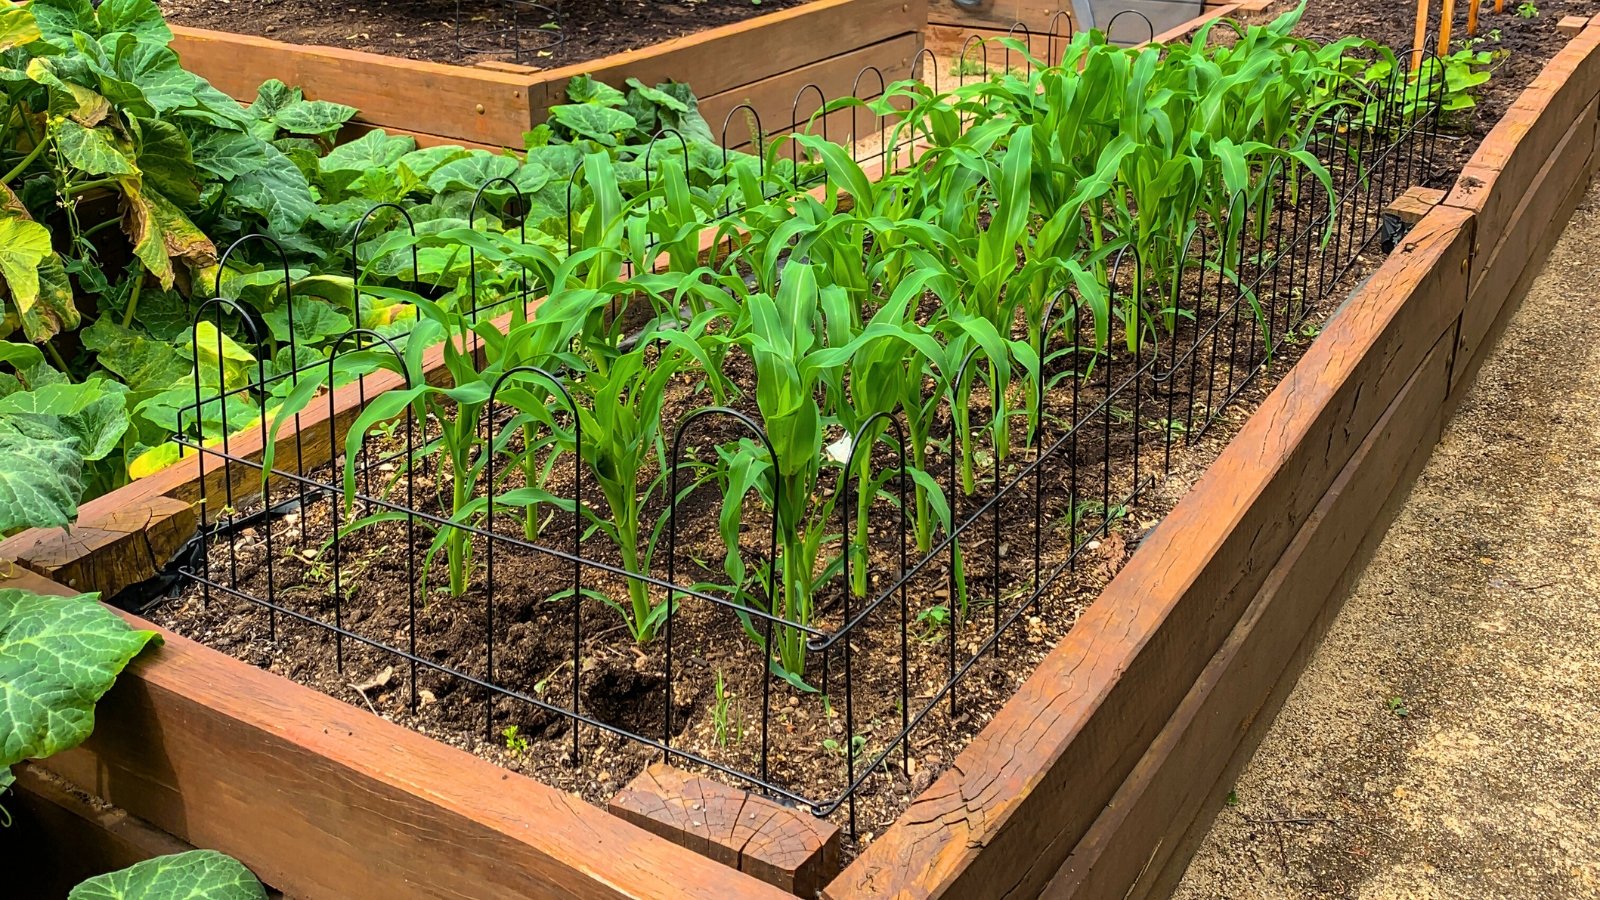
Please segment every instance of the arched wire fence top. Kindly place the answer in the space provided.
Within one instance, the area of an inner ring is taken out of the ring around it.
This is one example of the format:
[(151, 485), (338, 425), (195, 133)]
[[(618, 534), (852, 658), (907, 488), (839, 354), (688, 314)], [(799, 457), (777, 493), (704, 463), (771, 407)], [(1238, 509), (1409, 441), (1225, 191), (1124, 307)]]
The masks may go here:
[[(216, 332), (217, 384), (218, 393), (212, 400), (218, 403), (223, 452), (228, 454), (228, 443), (232, 430), (228, 422), (228, 401), (230, 397), (264, 386), (267, 380), (265, 355), (255, 353), (257, 380), (235, 387), (228, 386), (226, 344), (230, 339), (222, 325), (222, 318), (225, 311), (237, 317), (251, 345), (259, 349), (264, 343), (254, 312), (236, 300), (219, 294), (200, 303), (191, 320), (191, 345), (195, 356), (194, 405), (178, 408), (174, 440), (182, 444), (184, 411), (193, 408), (196, 424), (202, 432), (195, 444), (204, 446), (205, 400), (202, 395), (204, 381), (200, 371), (200, 326), (208, 310), (215, 310), (213, 327)], [(264, 403), (259, 414), (264, 427), (266, 422), (266, 407)]]
[[(804, 189), (806, 185), (800, 174), (802, 155), (800, 142), (791, 138), (802, 133), (819, 135), (824, 141), (828, 141), (828, 99), (817, 82), (808, 82), (797, 91), (791, 107), (791, 123), (789, 134), (790, 157), (794, 170), (793, 174), (796, 189)], [(802, 101), (810, 94), (815, 94), (816, 104), (812, 112), (803, 120), (799, 111)], [(826, 186), (827, 178), (825, 169), (820, 182)], [(814, 125), (820, 127), (813, 131)]]
[[(479, 207), (490, 187), (500, 184), (509, 188), (517, 204), (518, 234), (521, 241), (526, 244), (526, 223), (528, 207), (523, 191), (508, 176), (497, 176), (487, 180), (476, 189), (468, 214), (468, 229), (475, 229)], [(478, 285), (476, 248), (469, 244), (468, 249), (469, 273), (469, 289), (471, 294), (470, 321), (475, 325), (481, 308), (478, 302)], [(527, 268), (524, 264), (522, 271), (520, 296), (525, 306), (528, 300)], [(488, 305), (497, 306), (498, 302)], [(500, 215), (504, 215), (503, 208)]]
[(912, 77), (921, 79), (929, 84), (935, 92), (940, 91), (939, 81), (940, 77), (939, 62), (937, 57), (930, 48), (923, 47), (915, 54), (912, 71)]
[[(856, 100), (867, 101), (882, 98), (887, 90), (887, 84), (882, 71), (876, 65), (867, 65), (860, 70), (852, 81), (850, 96)], [(869, 110), (878, 123), (879, 148), (874, 155), (886, 160), (888, 151), (887, 142), (887, 118)], [(860, 161), (860, 150), (859, 146), (861, 137), (857, 120), (857, 111), (860, 107), (852, 104), (851, 108), (851, 127), (852, 157)], [(870, 75), (877, 80), (876, 92), (863, 97), (861, 92), (863, 78)]]
[[(1152, 20), (1144, 12), (1134, 9), (1124, 9), (1111, 17), (1104, 30), (1107, 42), (1116, 43), (1113, 33), (1117, 22), (1124, 16), (1131, 15), (1143, 21), (1146, 26), (1147, 34), (1143, 42), (1147, 43), (1153, 41), (1156, 35), (1155, 29)], [(1140, 41), (1128, 41), (1129, 45), (1141, 43)]]
[[(777, 609), (781, 581), (778, 552), (778, 524), (783, 515), (782, 496), (778, 455), (766, 431), (748, 414), (724, 405), (699, 408), (685, 416), (674, 430), (669, 461), (668, 504), (668, 584), (676, 585), (675, 562), (678, 532), (678, 473), (682, 460), (683, 439), (693, 425), (706, 419), (721, 417), (731, 419), (758, 440), (768, 456), (773, 502), (773, 521), (769, 533), (766, 594), (767, 612), (772, 613)], [(774, 617), (765, 617), (762, 647), (762, 726), (760, 760), (760, 779), (763, 784), (770, 783), (769, 743), (772, 678), (767, 675), (773, 656)], [(670, 763), (672, 731), (672, 654), (675, 587), (668, 587), (663, 633), (665, 642), (665, 703), (663, 709), (663, 760)], [(742, 498), (736, 498), (731, 502), (742, 502)]]
[(332, 385), (336, 376), (336, 363), (341, 354), (346, 352), (346, 344), (352, 340), (356, 340), (356, 348), (358, 352), (371, 349), (362, 343), (363, 339), (370, 338), (378, 342), (393, 357), (395, 364), (391, 369), (403, 379), (403, 389), (409, 390), (416, 384), (406, 363), (404, 354), (391, 339), (371, 328), (357, 327), (346, 331), (333, 341), (329, 348), (327, 361), (329, 390), (328, 395), (331, 404), (333, 397)]
[[(397, 212), (405, 221), (412, 237), (416, 236), (415, 222), (409, 212), (398, 204), (393, 202), (381, 202), (371, 207), (360, 219), (354, 229), (351, 237), (352, 299), (355, 331), (361, 331), (362, 322), (360, 301), (364, 267), (360, 258), (360, 247), (364, 231), (369, 220), (380, 211), (387, 209)], [(413, 282), (420, 284), (420, 268), (418, 251), (414, 242), (410, 249), (413, 266)]]
[[(1073, 15), (1067, 10), (1059, 10), (1051, 17), (1046, 34), (1047, 51), (1049, 58), (1045, 60), (1048, 65), (1060, 65), (1063, 61), (1057, 51), (1057, 41), (1062, 40), (1063, 44), (1059, 53), (1064, 54), (1066, 46), (1070, 44), (1075, 35), (1075, 23)], [(1066, 31), (1063, 33), (1058, 30), (1063, 19), (1066, 23)]]
[(643, 158), (645, 185), (647, 191), (654, 188), (651, 175), (651, 164), (654, 151), (658, 143), (665, 137), (676, 138), (679, 148), (687, 166), (689, 151), (688, 141), (678, 129), (669, 127), (657, 130), (647, 145)]
[[(1023, 56), (1024, 75), (1031, 75), (1033, 68), (1033, 43), (1034, 33), (1025, 23), (1017, 22), (1008, 29), (1005, 35), (1005, 39), (1018, 40), (1026, 50)], [(1011, 74), (1011, 57), (1014, 51), (1009, 45), (1005, 45), (1005, 74)]]
[[(722, 154), (722, 165), (725, 188), (730, 185), (730, 149), (728, 137), (729, 127), (735, 115), (743, 111), (748, 118), (746, 126), (753, 126), (748, 134), (755, 148), (754, 156), (757, 161), (757, 172), (764, 200), (766, 188), (766, 133), (758, 111), (748, 102), (737, 105), (729, 110), (724, 119), (719, 135)], [(729, 216), (732, 212), (731, 199), (724, 199), (724, 214)]]
[[(222, 296), (222, 286), (223, 276), (227, 269), (227, 264), (238, 251), (247, 244), (259, 242), (268, 245), (277, 255), (283, 275), (283, 283), (286, 293), (286, 302), (291, 298), (288, 292), (292, 290), (291, 268), (287, 254), (281, 243), (277, 239), (265, 234), (256, 232), (242, 236), (229, 245), (218, 260), (213, 294), (218, 297)], [(290, 325), (292, 333), (292, 306), (290, 316)]]
[(969, 72), (970, 51), (975, 45), (978, 49), (980, 54), (979, 65), (982, 70), (982, 78), (988, 78), (988, 42), (979, 35), (970, 35), (963, 43), (960, 53), (957, 59), (956, 72), (958, 85), (965, 86)]

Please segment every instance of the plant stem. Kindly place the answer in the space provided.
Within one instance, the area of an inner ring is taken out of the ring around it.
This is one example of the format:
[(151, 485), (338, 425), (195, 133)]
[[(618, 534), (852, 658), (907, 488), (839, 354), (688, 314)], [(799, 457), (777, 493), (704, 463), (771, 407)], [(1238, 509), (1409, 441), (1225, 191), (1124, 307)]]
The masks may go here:
[(21, 174), (41, 155), (52, 139), (48, 135), (44, 140), (36, 142), (32, 150), (14, 167), (4, 175), (0, 177), (0, 184), (8, 183)]
[(132, 324), (142, 288), (145, 274), (142, 269), (135, 277), (129, 300), (125, 310), (121, 324), (125, 328), (130, 328)]
[(114, 176), (95, 180), (66, 185), (64, 192), (65, 196), (72, 197), (103, 187), (114, 185), (119, 181)]
[(70, 382), (72, 378), (68, 365), (56, 347), (51, 342), (45, 342), (43, 345), (46, 351), (59, 370), (65, 375)]

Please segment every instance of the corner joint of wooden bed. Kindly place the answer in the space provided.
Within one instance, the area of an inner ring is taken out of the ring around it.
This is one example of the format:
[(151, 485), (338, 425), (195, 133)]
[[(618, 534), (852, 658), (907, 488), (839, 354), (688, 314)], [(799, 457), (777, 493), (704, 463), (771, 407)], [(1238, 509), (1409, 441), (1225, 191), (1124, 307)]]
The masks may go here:
[(841, 870), (840, 829), (830, 823), (757, 795), (657, 762), (646, 769), (608, 802), (608, 811), (659, 836), (801, 897), (813, 897)]

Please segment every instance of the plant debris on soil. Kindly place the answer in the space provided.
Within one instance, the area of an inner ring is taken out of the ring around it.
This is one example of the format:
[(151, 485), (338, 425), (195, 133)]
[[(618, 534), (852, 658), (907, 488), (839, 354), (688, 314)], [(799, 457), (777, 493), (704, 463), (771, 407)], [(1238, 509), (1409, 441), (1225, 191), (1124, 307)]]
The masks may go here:
[(315, 0), (158, 0), (163, 12), (173, 24), (265, 37), (296, 44), (330, 46), (423, 61), (465, 64), (494, 60), (544, 68), (578, 64), (800, 5), (809, 0), (685, 0), (676, 3), (651, 0), (551, 0), (546, 7), (519, 0), (348, 0), (333, 5)]

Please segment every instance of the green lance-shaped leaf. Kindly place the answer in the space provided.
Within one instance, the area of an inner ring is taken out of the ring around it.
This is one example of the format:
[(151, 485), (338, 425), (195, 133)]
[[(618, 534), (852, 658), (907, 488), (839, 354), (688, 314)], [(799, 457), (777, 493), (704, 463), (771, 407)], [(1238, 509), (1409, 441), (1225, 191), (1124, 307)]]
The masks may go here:
[(0, 789), (11, 782), (10, 766), (29, 758), (44, 758), (79, 745), (93, 730), (95, 704), (112, 685), (123, 667), (151, 641), (159, 639), (155, 632), (134, 630), (122, 618), (99, 604), (94, 593), (72, 597), (44, 596), (18, 589), (0, 589)]
[(194, 850), (143, 861), (125, 869), (94, 877), (80, 884), (70, 892), (68, 900), (266, 900), (264, 887), (245, 866), (227, 855), (212, 850)]

